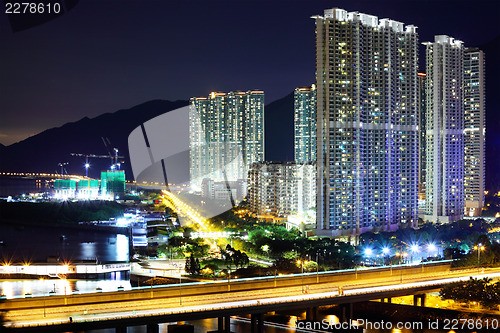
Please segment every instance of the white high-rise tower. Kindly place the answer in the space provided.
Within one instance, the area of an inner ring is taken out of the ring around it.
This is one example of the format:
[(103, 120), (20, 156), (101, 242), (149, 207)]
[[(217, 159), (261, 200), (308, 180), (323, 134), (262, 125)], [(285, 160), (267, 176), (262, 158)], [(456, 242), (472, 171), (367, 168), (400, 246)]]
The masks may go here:
[(317, 190), (317, 234), (336, 237), (357, 235), (368, 230), (396, 230), (401, 224), (416, 226), (418, 219), (418, 186), (419, 130), (417, 69), (418, 65), (418, 35), (414, 26), (388, 19), (379, 19), (375, 16), (335, 8), (324, 11), (323, 16), (314, 16), (316, 24), (317, 150), (318, 185)]
[(485, 177), (485, 129), (486, 125), (485, 116), (485, 57), (484, 52), (478, 49), (465, 49), (464, 72), (465, 140), (465, 178), (464, 182), (465, 198), (465, 214), (468, 216), (480, 216), (484, 203)]
[(426, 90), (427, 94), (426, 125), (426, 201), (424, 221), (446, 223), (456, 221), (463, 217), (464, 209), (464, 99), (463, 91), (464, 57), (464, 48), (461, 41), (444, 35), (435, 36), (435, 42), (426, 42)]

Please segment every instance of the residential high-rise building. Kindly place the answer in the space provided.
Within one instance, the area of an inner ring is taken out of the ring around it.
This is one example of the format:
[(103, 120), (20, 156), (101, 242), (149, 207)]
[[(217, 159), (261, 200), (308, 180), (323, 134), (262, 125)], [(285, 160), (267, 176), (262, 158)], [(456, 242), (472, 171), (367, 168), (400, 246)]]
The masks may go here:
[(277, 220), (283, 219), (291, 215), (297, 215), (302, 216), (306, 215), (308, 211), (314, 208), (316, 195), (315, 176), (315, 166), (313, 162), (300, 163), (290, 162), (258, 162), (253, 163), (249, 171), (248, 194), (248, 199), (250, 211), (261, 218)]
[(418, 73), (419, 107), (419, 117), (420, 115), (419, 126), (420, 133), (419, 142), (420, 147), (419, 168), (419, 199), (418, 203), (419, 207), (419, 216), (423, 216), (425, 213), (425, 182), (426, 160), (426, 85), (425, 87), (426, 73)]
[(299, 163), (312, 161), (316, 161), (316, 87), (314, 84), (310, 87), (306, 87), (296, 88), (294, 92), (294, 150), (295, 162)]
[(264, 160), (264, 92), (259, 90), (251, 90), (246, 92), (236, 91), (227, 93), (219, 92), (213, 92), (207, 97), (194, 97), (190, 99), (191, 104), (190, 115), (190, 172), (191, 184), (194, 189), (200, 190), (203, 179), (207, 178), (217, 182), (224, 181), (235, 181), (239, 179), (247, 179), (249, 165), (254, 162)]
[(468, 216), (480, 216), (484, 203), (485, 177), (485, 68), (485, 57), (484, 52), (478, 49), (466, 49), (464, 56), (464, 82), (465, 142), (465, 177), (464, 181), (465, 201), (465, 214)]
[(371, 230), (396, 230), (400, 224), (415, 226), (418, 221), (418, 192), (419, 132), (417, 67), (418, 63), (418, 35), (414, 26), (387, 19), (379, 19), (375, 16), (335, 8), (326, 10), (323, 16), (314, 16), (316, 24), (317, 134), (317, 235), (340, 237), (356, 236), (363, 232)]
[(264, 135), (265, 131), (264, 116), (264, 92), (260, 90), (252, 90), (246, 92), (244, 107), (245, 112), (243, 124), (244, 146), (242, 149), (244, 162), (245, 162), (245, 179), (248, 171), (248, 168), (253, 162), (264, 161), (265, 152), (264, 147)]
[(424, 221), (446, 223), (458, 220), (463, 217), (464, 209), (464, 99), (463, 91), (464, 57), (464, 48), (461, 41), (444, 35), (437, 35), (434, 42), (423, 43), (426, 47), (426, 84), (427, 98), (426, 121), (426, 205)]

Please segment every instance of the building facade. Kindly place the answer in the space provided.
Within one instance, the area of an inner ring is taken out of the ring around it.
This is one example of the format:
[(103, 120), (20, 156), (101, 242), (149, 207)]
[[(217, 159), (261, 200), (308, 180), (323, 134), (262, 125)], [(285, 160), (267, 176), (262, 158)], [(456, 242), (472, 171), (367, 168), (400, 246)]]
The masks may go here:
[(335, 8), (325, 10), (323, 16), (314, 16), (316, 23), (317, 123), (317, 236), (350, 237), (371, 230), (395, 230), (402, 224), (414, 226), (418, 223), (418, 183), (419, 133), (417, 68), (418, 64), (418, 35), (414, 26), (387, 19), (379, 19), (375, 16)]
[(464, 181), (465, 201), (465, 216), (480, 216), (484, 203), (485, 179), (485, 134), (486, 129), (485, 112), (485, 57), (484, 52), (478, 49), (466, 49), (464, 55), (464, 82), (465, 142), (465, 177)]
[(316, 87), (314, 84), (310, 87), (306, 87), (296, 88), (294, 92), (294, 152), (295, 162), (300, 163), (312, 161), (316, 161)]
[(419, 97), (419, 117), (420, 115), (419, 126), (420, 133), (419, 140), (420, 149), (419, 166), (419, 199), (418, 203), (419, 209), (419, 216), (423, 216), (425, 213), (425, 182), (426, 160), (426, 84), (425, 86), (426, 78), (426, 73), (418, 73)]
[(464, 99), (463, 91), (464, 57), (464, 49), (462, 42), (445, 35), (437, 35), (434, 42), (423, 43), (426, 47), (426, 85), (427, 99), (426, 122), (426, 204), (424, 221), (446, 223), (456, 221), (463, 217), (464, 209)]
[(247, 193), (247, 179), (241, 179), (237, 181), (225, 181), (217, 182), (212, 180), (208, 178), (204, 178), (202, 182), (201, 191), (201, 197), (208, 198), (214, 200), (220, 200), (231, 201), (238, 203), (246, 197)]
[(251, 165), (249, 173), (248, 194), (249, 208), (252, 213), (260, 218), (276, 220), (283, 219), (291, 215), (305, 215), (309, 210), (314, 209), (315, 201), (315, 178), (316, 180), (314, 163), (310, 162), (305, 163), (285, 162), (257, 162)]
[(214, 181), (234, 181), (247, 178), (248, 168), (251, 163), (264, 160), (264, 92), (259, 90), (253, 90), (245, 92), (237, 91), (227, 93), (219, 92), (213, 92), (207, 97), (195, 97), (190, 99), (191, 104), (189, 122), (190, 120), (190, 178), (193, 189), (200, 190), (203, 179), (208, 178)]

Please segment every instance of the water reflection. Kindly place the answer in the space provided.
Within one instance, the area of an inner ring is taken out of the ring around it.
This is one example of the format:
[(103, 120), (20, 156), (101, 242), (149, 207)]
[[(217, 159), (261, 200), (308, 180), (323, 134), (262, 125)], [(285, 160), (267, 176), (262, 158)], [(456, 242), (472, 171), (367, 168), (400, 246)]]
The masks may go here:
[(92, 242), (82, 242), (84, 243), (80, 243), (80, 252), (83, 257), (88, 259), (92, 258), (96, 258), (96, 250), (95, 246), (96, 244)]
[(18, 262), (24, 261), (29, 262), (46, 261), (48, 257), (57, 258), (70, 261), (93, 260), (104, 261), (128, 261), (129, 257), (129, 239), (127, 235), (93, 230), (80, 230), (72, 228), (59, 227), (25, 226), (1, 225), (0, 230), (1, 240), (5, 242), (4, 246), (0, 246), (0, 257), (3, 261)]
[(9, 299), (16, 297), (18, 297), (52, 295), (69, 295), (75, 292), (82, 293), (94, 292), (98, 290), (105, 292), (117, 291), (118, 289), (129, 290), (132, 288), (129, 280), (124, 280), (118, 279), (122, 276), (118, 275), (116, 280), (77, 280), (55, 279), (23, 280), (0, 280), (0, 286), (1, 294), (6, 296)]

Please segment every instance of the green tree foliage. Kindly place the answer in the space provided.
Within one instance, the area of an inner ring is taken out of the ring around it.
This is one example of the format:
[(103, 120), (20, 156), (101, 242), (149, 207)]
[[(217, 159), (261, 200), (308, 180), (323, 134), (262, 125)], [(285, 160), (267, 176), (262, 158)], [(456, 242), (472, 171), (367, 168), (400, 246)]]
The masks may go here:
[(304, 272), (312, 272), (317, 270), (318, 268), (318, 264), (316, 262), (312, 261), (308, 261), (304, 263)]
[(470, 278), (468, 281), (452, 283), (442, 288), (440, 292), (440, 297), (444, 299), (450, 299), (460, 303), (468, 303), (476, 302), (487, 308), (496, 309), (498, 310), (500, 303), (500, 282), (491, 283), (493, 281), (489, 278), (478, 279)]
[(73, 202), (69, 201), (59, 202), (44, 202), (40, 203), (20, 202), (12, 202), (0, 201), (0, 223), (5, 222), (36, 222), (37, 224), (58, 223), (75, 223), (85, 221), (110, 220), (108, 219), (122, 216), (126, 207), (113, 201), (83, 201)]
[(297, 265), (295, 259), (292, 259), (281, 257), (274, 261), (273, 266), (272, 268), (279, 273), (284, 274), (288, 274), (297, 273), (301, 272), (301, 270)]
[(238, 250), (235, 249), (228, 244), (225, 249), (221, 249), (221, 255), (225, 261), (227, 265), (235, 264), (236, 268), (241, 267), (247, 266), (249, 263), (249, 258), (247, 254)]
[(460, 259), (464, 257), (466, 253), (465, 252), (465, 251), (457, 247), (452, 247), (454, 248), (448, 248), (444, 249), (444, 257), (447, 259)]
[[(478, 258), (479, 260), (479, 266), (485, 267), (486, 266), (492, 266), (500, 264), (500, 244), (491, 242), (487, 235), (480, 235), (477, 239), (469, 248), (468, 253), (462, 256), (459, 260), (454, 262), (453, 265), (457, 267), (469, 267), (478, 265)], [(480, 252), (478, 257), (478, 247)]]
[(200, 263), (198, 258), (194, 258), (193, 256), (188, 256), (190, 257), (186, 257), (185, 268), (186, 273), (194, 275), (199, 274), (201, 269), (200, 267)]
[(188, 253), (196, 258), (204, 257), (208, 255), (210, 246), (205, 243), (204, 239), (200, 238), (192, 239), (186, 237), (180, 236), (171, 236), (168, 240), (167, 244), (159, 247), (157, 252), (168, 253), (171, 251), (177, 253), (177, 254)]

